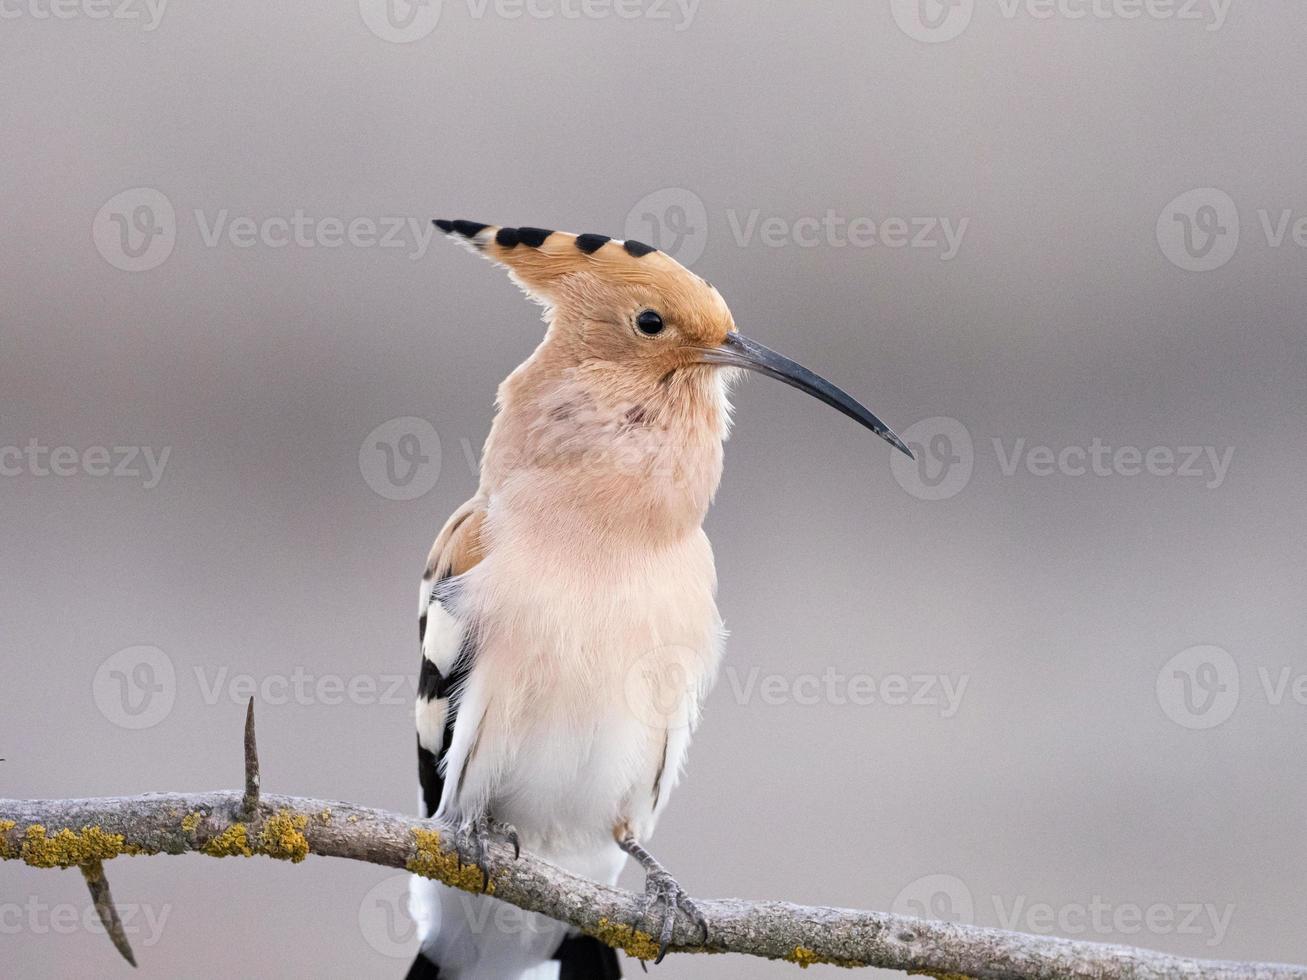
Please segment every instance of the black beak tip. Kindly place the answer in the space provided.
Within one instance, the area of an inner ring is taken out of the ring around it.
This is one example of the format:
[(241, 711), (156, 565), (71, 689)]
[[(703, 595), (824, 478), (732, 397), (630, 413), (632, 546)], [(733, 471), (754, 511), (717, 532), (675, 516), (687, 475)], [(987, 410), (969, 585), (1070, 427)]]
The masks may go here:
[(915, 456), (911, 449), (891, 430), (886, 430), (883, 437), (895, 448), (901, 451), (910, 459), (915, 460)]

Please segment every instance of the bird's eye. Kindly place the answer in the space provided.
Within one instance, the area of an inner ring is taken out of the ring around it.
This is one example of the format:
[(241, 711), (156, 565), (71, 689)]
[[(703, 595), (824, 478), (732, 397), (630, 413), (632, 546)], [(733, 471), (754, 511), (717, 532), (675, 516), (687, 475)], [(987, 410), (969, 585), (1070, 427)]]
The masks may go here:
[(665, 326), (661, 315), (653, 310), (644, 310), (636, 316), (636, 326), (643, 334), (651, 336), (661, 333)]

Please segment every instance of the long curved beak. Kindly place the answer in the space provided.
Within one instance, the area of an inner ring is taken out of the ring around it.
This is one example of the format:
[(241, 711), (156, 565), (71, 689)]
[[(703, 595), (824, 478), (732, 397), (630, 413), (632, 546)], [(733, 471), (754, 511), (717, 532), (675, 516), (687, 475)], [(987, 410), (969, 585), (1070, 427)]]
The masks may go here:
[(769, 376), (809, 394), (865, 426), (910, 458), (915, 458), (906, 444), (880, 419), (846, 392), (795, 362), (772, 350), (735, 332), (731, 332), (719, 347), (706, 349), (701, 356), (702, 362), (751, 370)]

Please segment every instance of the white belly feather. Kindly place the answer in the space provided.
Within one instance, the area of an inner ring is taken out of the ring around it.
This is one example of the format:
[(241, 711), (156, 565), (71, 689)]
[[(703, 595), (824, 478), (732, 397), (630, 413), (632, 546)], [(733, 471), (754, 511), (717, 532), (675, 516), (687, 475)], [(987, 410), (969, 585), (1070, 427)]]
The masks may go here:
[(721, 652), (722, 627), (713, 599), (712, 557), (706, 537), (699, 531), (678, 544), (650, 555), (602, 558), (603, 568), (584, 562), (584, 580), (572, 580), (561, 570), (515, 560), (514, 549), (500, 537), (492, 554), (463, 577), (455, 617), (476, 627), (476, 659), (459, 705), (440, 815), (458, 821), (487, 811), (517, 827), (524, 846), (560, 862), (571, 857), (594, 860), (596, 848), (611, 848), (614, 826), (627, 821), (638, 837), (650, 835), (658, 811), (677, 781), (702, 700), (716, 674)]
[[(614, 841), (614, 828), (623, 823), (641, 840), (652, 835), (656, 818), (678, 780), (703, 699), (717, 674), (724, 632), (715, 606), (712, 555), (706, 538), (700, 530), (675, 546), (633, 561), (610, 555), (585, 564), (585, 581), (570, 580), (563, 572), (514, 560), (514, 551), (501, 537), (490, 555), (461, 578), (451, 611), (429, 620), (427, 656), (448, 664), (468, 629), (474, 630), (474, 661), (465, 689), (460, 693), (438, 818), (459, 822), (487, 813), (516, 827), (523, 847), (591, 880), (614, 884), (627, 858)], [(558, 973), (548, 957), (568, 929), (545, 916), (521, 913), (488, 896), (472, 896), (414, 877), (410, 904), (426, 950), (455, 980), (546, 979)], [(438, 733), (445, 710), (419, 706), (418, 724)], [(511, 929), (495, 925), (505, 914), (514, 920)]]

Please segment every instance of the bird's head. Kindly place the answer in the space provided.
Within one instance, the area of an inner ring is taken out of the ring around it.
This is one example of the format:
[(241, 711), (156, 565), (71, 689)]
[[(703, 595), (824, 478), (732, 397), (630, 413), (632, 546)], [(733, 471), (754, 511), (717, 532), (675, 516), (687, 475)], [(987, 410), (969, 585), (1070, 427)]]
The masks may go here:
[(437, 219), (434, 224), (446, 234), (508, 269), (510, 276), (530, 297), (543, 305), (555, 336), (550, 339), (579, 363), (600, 362), (614, 366), (635, 390), (642, 385), (663, 385), (682, 372), (700, 373), (732, 367), (762, 373), (812, 395), (865, 426), (910, 457), (912, 452), (888, 426), (846, 392), (791, 360), (738, 333), (725, 301), (714, 287), (663, 252), (633, 240), (618, 241), (599, 235), (566, 233), (528, 227), (502, 227), (466, 221)]

